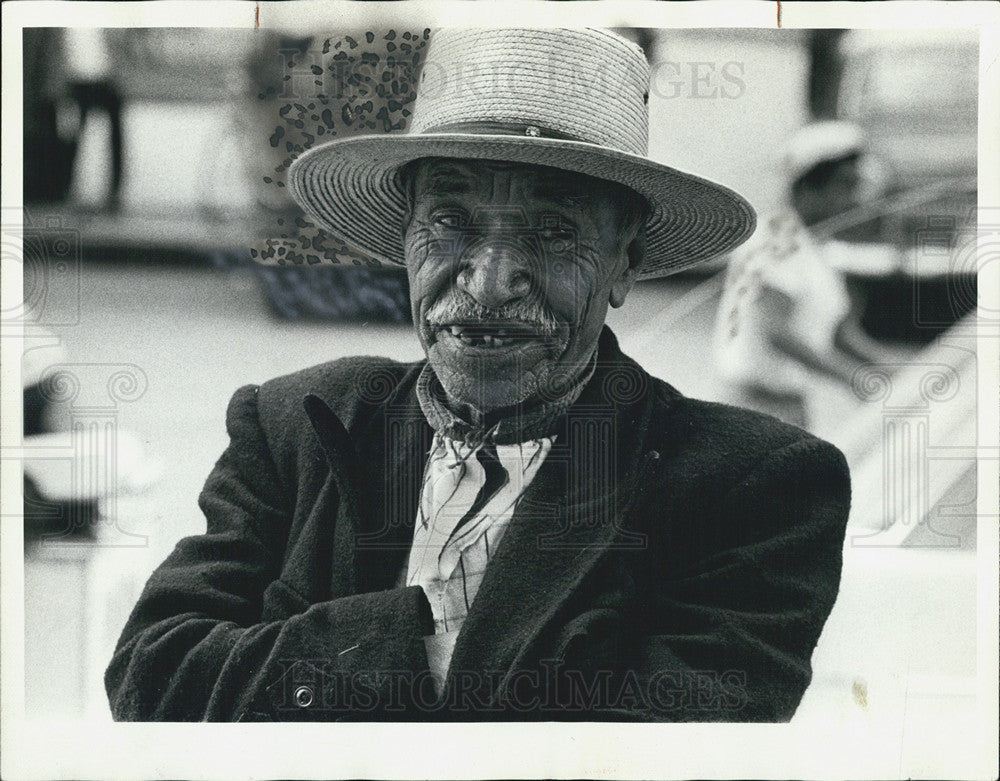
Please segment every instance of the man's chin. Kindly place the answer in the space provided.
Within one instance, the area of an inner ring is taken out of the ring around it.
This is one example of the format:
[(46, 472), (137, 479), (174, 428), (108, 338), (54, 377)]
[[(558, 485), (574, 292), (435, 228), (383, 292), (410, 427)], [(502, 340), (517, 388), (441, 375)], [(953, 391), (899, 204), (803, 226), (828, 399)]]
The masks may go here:
[(559, 337), (522, 339), (513, 344), (496, 346), (470, 345), (444, 331), (438, 331), (431, 342), (425, 349), (429, 362), (442, 386), (451, 399), (485, 413), (534, 402), (559, 394), (559, 389), (566, 385), (558, 375), (559, 362), (568, 345)]

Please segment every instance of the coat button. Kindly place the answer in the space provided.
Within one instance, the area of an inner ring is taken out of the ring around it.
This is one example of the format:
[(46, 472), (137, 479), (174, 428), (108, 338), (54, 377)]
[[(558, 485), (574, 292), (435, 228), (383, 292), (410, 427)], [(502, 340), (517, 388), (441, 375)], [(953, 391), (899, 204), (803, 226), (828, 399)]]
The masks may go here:
[(307, 708), (313, 703), (314, 695), (312, 688), (305, 686), (299, 686), (294, 692), (294, 700), (296, 705), (301, 708)]

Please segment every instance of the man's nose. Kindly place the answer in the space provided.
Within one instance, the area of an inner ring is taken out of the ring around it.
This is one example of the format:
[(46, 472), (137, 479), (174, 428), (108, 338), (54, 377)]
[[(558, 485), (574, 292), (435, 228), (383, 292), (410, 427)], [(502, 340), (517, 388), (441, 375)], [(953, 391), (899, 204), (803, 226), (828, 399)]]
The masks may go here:
[(487, 236), (474, 243), (464, 255), (460, 263), (457, 278), (457, 285), (484, 307), (497, 308), (527, 296), (531, 288), (531, 259), (526, 248), (520, 247), (508, 237), (491, 237)]

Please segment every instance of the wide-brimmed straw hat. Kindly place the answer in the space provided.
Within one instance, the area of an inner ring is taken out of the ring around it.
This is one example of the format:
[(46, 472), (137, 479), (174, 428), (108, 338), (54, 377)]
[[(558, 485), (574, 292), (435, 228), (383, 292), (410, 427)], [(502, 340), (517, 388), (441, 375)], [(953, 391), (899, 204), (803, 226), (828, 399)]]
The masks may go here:
[(723, 186), (647, 159), (649, 66), (640, 48), (612, 32), (587, 29), (489, 29), (445, 28), (433, 33), (417, 89), (411, 125), (407, 133), (361, 136), (331, 142), (305, 152), (289, 168), (289, 186), (296, 200), (320, 227), (378, 261), (403, 264), (402, 222), (407, 200), (396, 172), (408, 162), (429, 157), (494, 160), (554, 167), (625, 185), (646, 198), (652, 210), (646, 226), (646, 255), (640, 278), (662, 276), (686, 269), (735, 248), (754, 232), (755, 212), (743, 198)]

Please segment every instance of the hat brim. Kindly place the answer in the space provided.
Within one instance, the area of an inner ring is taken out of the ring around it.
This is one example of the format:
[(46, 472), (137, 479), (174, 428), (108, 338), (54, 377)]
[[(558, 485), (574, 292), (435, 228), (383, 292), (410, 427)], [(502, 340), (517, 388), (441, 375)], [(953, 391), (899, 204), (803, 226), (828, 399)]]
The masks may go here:
[(418, 159), (432, 157), (493, 160), (555, 167), (626, 185), (647, 199), (652, 211), (646, 226), (646, 256), (639, 275), (641, 279), (664, 276), (690, 268), (736, 248), (752, 234), (756, 221), (754, 210), (742, 197), (723, 186), (641, 157), (585, 142), (535, 137), (449, 133), (355, 137), (331, 142), (304, 152), (290, 167), (288, 181), (293, 196), (318, 226), (379, 262), (403, 265), (402, 223), (407, 201), (395, 174), (401, 166)]

